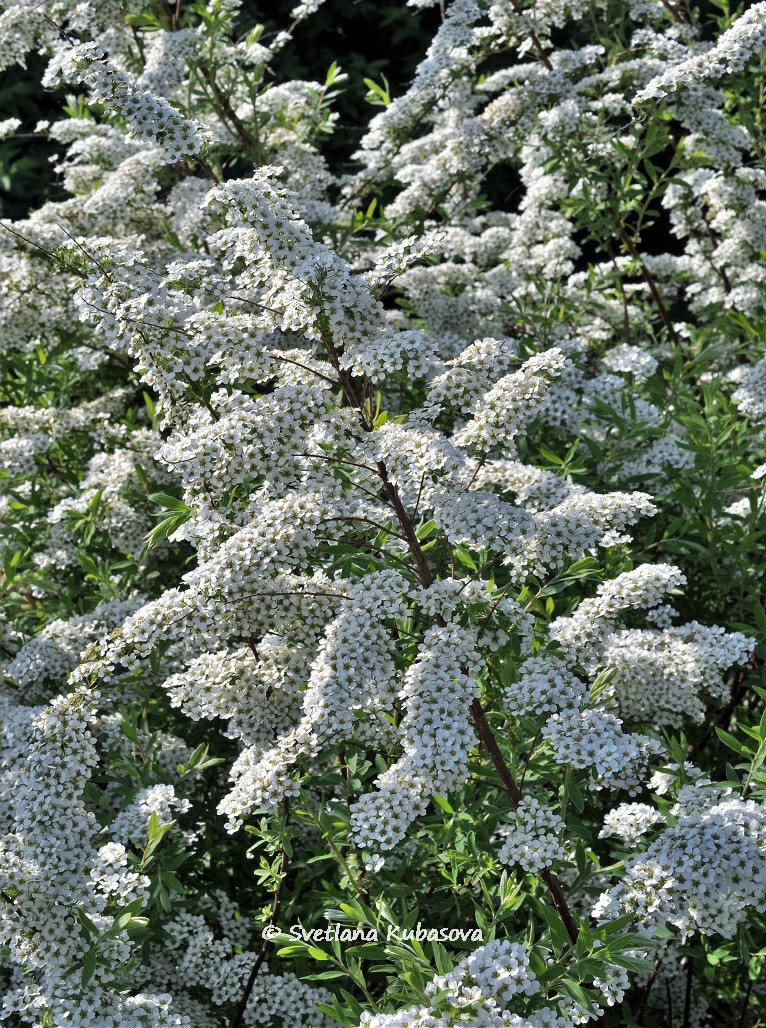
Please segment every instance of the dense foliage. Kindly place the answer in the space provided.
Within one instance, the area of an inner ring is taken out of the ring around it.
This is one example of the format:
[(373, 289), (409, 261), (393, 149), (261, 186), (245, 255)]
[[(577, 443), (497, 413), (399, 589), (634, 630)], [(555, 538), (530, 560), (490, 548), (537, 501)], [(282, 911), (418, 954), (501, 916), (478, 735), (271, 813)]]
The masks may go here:
[(310, 0), (291, 11), (228, 0), (0, 1), (0, 67), (5, 83), (0, 176), (10, 214), (31, 194), (41, 197), (29, 215), (0, 220), (0, 489), (2, 572), (0, 771), (0, 1020), (12, 1026), (531, 1026), (748, 1026), (766, 1023), (766, 679), (766, 548), (766, 169), (766, 5), (686, 0), (418, 0), (348, 13), (402, 48), (394, 73), (342, 46), (313, 81), (328, 45), (344, 37), (344, 6)]

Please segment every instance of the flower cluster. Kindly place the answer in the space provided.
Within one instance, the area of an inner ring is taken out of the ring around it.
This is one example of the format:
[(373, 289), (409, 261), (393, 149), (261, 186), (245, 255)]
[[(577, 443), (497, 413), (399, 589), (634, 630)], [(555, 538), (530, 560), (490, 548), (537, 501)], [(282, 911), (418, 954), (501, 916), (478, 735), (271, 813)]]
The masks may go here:
[(527, 873), (535, 873), (563, 858), (565, 854), (561, 844), (560, 837), (565, 827), (564, 823), (554, 810), (548, 808), (533, 798), (521, 799), (516, 811), (517, 825), (508, 830), (497, 858), (503, 863), (520, 864)]
[[(762, 120), (752, 99), (763, 94), (766, 3), (751, 4), (736, 18), (724, 6), (633, 0), (623, 5), (547, 0), (388, 3), (384, 16), (422, 56), (410, 77), (365, 78), (368, 104), (354, 102), (359, 61), (315, 68), (325, 9), (313, 0), (257, 25), (241, 0), (177, 3), (0, 0), (0, 69), (40, 52), (46, 86), (73, 88), (64, 110), (33, 126), (16, 117), (0, 121), (0, 162), (15, 183), (18, 146), (48, 147), (56, 186), (24, 217), (0, 220), (0, 852), (0, 1019), (19, 1028), (76, 1026), (475, 1025), (546, 1028), (715, 1019), (744, 1025), (764, 997), (732, 971), (745, 954), (752, 977), (762, 962), (766, 835), (763, 701), (766, 364), (764, 353), (766, 213)], [(381, 940), (385, 927), (420, 925), (483, 932), (460, 947)], [(351, 948), (323, 928), (334, 921), (365, 936)]]
[[(763, 885), (766, 875), (763, 853), (766, 818), (762, 805), (705, 789), (704, 785), (694, 787), (675, 823), (665, 829), (644, 852), (629, 859), (625, 876), (618, 886), (601, 897), (593, 913), (600, 918), (607, 918), (617, 911), (631, 915), (638, 930), (649, 935), (665, 925), (673, 925), (684, 939), (693, 931), (731, 938), (747, 915), (747, 909), (764, 910)], [(726, 853), (726, 861), (720, 861), (720, 853)]]
[(200, 131), (163, 97), (154, 95), (139, 85), (126, 73), (110, 64), (104, 52), (94, 43), (84, 43), (65, 51), (49, 67), (45, 83), (52, 86), (60, 80), (81, 82), (88, 87), (94, 100), (103, 103), (126, 120), (131, 132), (137, 139), (158, 144), (166, 161), (170, 163), (196, 155), (201, 149)]

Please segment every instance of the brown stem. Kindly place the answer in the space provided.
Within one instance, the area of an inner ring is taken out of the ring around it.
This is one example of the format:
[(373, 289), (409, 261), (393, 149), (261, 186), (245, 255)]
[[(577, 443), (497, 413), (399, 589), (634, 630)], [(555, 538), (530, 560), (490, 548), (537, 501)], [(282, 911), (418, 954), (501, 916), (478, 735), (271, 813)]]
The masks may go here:
[(571, 915), (562, 886), (554, 873), (546, 869), (539, 873), (547, 887), (555, 908), (566, 930), (572, 944), (576, 944), (579, 934), (579, 930)]
[(684, 1005), (684, 1013), (683, 1028), (690, 1028), (691, 1002), (692, 994), (693, 972), (693, 960), (691, 956), (687, 957)]
[(639, 1025), (643, 1025), (645, 1012), (650, 992), (655, 981), (662, 961), (662, 957), (658, 957), (654, 963), (653, 969), (647, 980), (646, 984), (642, 990), (637, 1012), (637, 1021)]
[(254, 140), (244, 124), (233, 109), (227, 97), (222, 92), (212, 71), (205, 65), (201, 64), (199, 69), (209, 86), (214, 97), (222, 112), (234, 128), (237, 134), (249, 150), (254, 145)]
[(638, 264), (642, 275), (647, 283), (669, 337), (674, 344), (678, 345), (679, 341), (678, 336), (668, 314), (660, 289), (651, 273), (640, 256), (633, 241), (621, 224), (618, 233), (629, 254)]
[[(404, 507), (395, 484), (389, 480), (385, 462), (377, 461), (376, 466), (409, 547), (417, 569), (419, 579), (424, 588), (428, 588), (434, 581), (434, 577), (416, 534), (413, 524)], [(515, 810), (519, 805), (521, 794), (504, 759), (478, 697), (472, 701), (471, 709), (480, 739), (489, 754), (503, 789), (509, 797)], [(540, 874), (547, 887), (555, 908), (573, 944), (577, 941), (579, 931), (569, 910), (563, 890), (557, 878), (552, 872), (545, 870)], [(322, 336), (328, 356), (338, 374), (345, 394), (351, 405), (357, 408), (368, 431), (372, 430), (351, 377), (341, 369), (339, 356), (329, 332), (323, 331)], [(437, 615), (436, 622), (444, 627), (444, 619)]]
[[(713, 254), (711, 251), (710, 260), (711, 266), (722, 282), (726, 293), (730, 294), (732, 290), (731, 284), (726, 269), (722, 265), (720, 268), (713, 262)], [(709, 239), (714, 250), (718, 246), (718, 242), (713, 231), (712, 227), (708, 221), (704, 211), (702, 211), (701, 216)]]
[(509, 797), (514, 808), (517, 808), (522, 797), (518, 788), (500, 750), (494, 735), (490, 727), (480, 700), (476, 698), (472, 703), (471, 709), (480, 739), (487, 751), (497, 772), (502, 787)]
[[(535, 50), (540, 60), (549, 71), (553, 71), (553, 67), (547, 54), (539, 38), (535, 32), (531, 30), (530, 37)], [(524, 13), (516, 0), (511, 0), (512, 6), (517, 15), (521, 16)]]
[[(514, 808), (517, 809), (521, 798), (521, 793), (505, 761), (480, 701), (477, 697), (472, 703), (471, 710), (480, 739), (487, 751), (498, 775), (502, 787), (508, 796)], [(547, 869), (539, 873), (547, 887), (555, 908), (573, 945), (577, 940), (579, 932), (570, 911), (562, 887), (555, 874)]]
[(426, 558), (423, 552), (412, 522), (408, 516), (400, 498), (396, 485), (389, 480), (386, 467), (382, 461), (377, 461), (378, 471), (403, 532), (418, 570), (418, 576), (424, 588), (428, 588), (433, 583), (434, 579)]
[[(259, 971), (272, 944), (270, 938), (264, 937), (259, 951), (257, 955), (238, 1006), (228, 1028), (237, 1028), (241, 1023)], [(273, 928), (277, 920), (282, 889), (285, 878), (288, 858), (287, 851), (283, 848), (280, 869), (280, 877), (275, 891), (271, 914), (268, 924), (267, 929)]]
[(533, 739), (531, 746), (524, 763), (521, 778), (519, 784), (519, 789), (520, 793), (523, 793), (524, 782), (532, 756), (541, 733), (539, 728)]
[(684, 20), (677, 8), (667, 0), (660, 0), (662, 5), (671, 15), (674, 20), (678, 23), (683, 23)]
[[(714, 252), (720, 241), (717, 237), (708, 219), (707, 215), (703, 207), (700, 213), (708, 237), (712, 247), (709, 259), (711, 266), (720, 279), (724, 288), (725, 293), (729, 296), (732, 292), (732, 287), (731, 282), (725, 267), (723, 264), (719, 267), (714, 261)], [(737, 334), (738, 341), (741, 345), (745, 344), (746, 340), (744, 332), (741, 329)], [(737, 357), (738, 363), (747, 363), (747, 358), (742, 352)], [(733, 312), (738, 312), (736, 305), (732, 304), (730, 308)]]
[(325, 517), (320, 524), (327, 524), (336, 521), (367, 524), (375, 528), (380, 532), (384, 532), (394, 537), (403, 541), (408, 541), (405, 536), (401, 535), (392, 529), (375, 521), (366, 517), (343, 514), (330, 517)]
[(749, 978), (748, 983), (737, 1028), (744, 1028), (751, 993), (753, 986), (753, 980)]
[[(16, 231), (3, 221), (0, 221), (0, 227), (12, 235), (43, 254), (53, 263), (60, 268), (60, 261), (57, 255), (40, 244)], [(82, 278), (86, 278), (85, 273), (79, 269), (70, 266), (67, 270), (77, 275)]]

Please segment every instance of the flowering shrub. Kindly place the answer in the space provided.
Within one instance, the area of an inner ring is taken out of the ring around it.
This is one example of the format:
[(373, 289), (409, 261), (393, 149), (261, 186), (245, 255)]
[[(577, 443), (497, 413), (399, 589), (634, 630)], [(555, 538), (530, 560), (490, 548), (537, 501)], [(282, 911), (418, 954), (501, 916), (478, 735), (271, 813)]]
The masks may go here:
[(327, 156), (345, 76), (338, 63), (318, 82), (288, 76), (290, 46), (321, 2), (302, 3), (276, 35), (255, 24), (238, 0), (2, 2), (0, 68), (39, 51), (47, 61), (44, 84), (61, 92), (61, 117), (32, 127), (6, 120), (0, 135), (46, 137), (57, 145), (55, 196), (24, 219), (0, 224), (0, 503), (3, 512), (0, 928), (1, 1020), (16, 1026), (513, 1026), (761, 1024), (766, 1008), (761, 971), (766, 952), (766, 610), (762, 594), (766, 493), (766, 189), (764, 121), (766, 6), (643, 0), (451, 0), (407, 90), (368, 79), (369, 121), (342, 161)]

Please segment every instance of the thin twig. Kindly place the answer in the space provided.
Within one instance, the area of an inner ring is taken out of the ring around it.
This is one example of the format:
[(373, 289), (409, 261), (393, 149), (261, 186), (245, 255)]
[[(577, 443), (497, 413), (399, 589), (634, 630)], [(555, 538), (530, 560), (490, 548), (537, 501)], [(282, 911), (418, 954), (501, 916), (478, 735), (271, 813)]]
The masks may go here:
[(751, 993), (754, 984), (753, 980), (749, 978), (747, 987), (737, 1028), (744, 1028), (746, 1021), (747, 1012)]
[(204, 63), (197, 66), (200, 72), (210, 87), (211, 91), (216, 102), (225, 116), (234, 128), (236, 133), (249, 150), (254, 144), (254, 140), (245, 126), (232, 107), (227, 97), (221, 90), (212, 71)]
[(627, 249), (629, 254), (638, 264), (640, 271), (648, 286), (654, 300), (661, 319), (671, 341), (675, 345), (679, 345), (679, 338), (667, 311), (660, 288), (638, 252), (634, 243), (623, 226), (620, 224), (618, 232), (619, 237)]
[[(538, 36), (534, 31), (530, 31), (530, 38), (534, 48), (540, 60), (549, 71), (553, 71), (553, 67), (547, 54)], [(516, 0), (511, 0), (511, 4), (516, 14), (520, 16), (524, 13)]]
[[(514, 808), (517, 809), (521, 798), (521, 793), (512, 776), (487, 720), (485, 712), (479, 699), (475, 699), (470, 707), (480, 738), (488, 753), (500, 780), (501, 786), (509, 797)], [(554, 906), (573, 944), (578, 940), (579, 931), (570, 912), (562, 887), (555, 874), (547, 869), (540, 872), (540, 876), (546, 884)]]
[(274, 895), (271, 913), (268, 924), (264, 930), (265, 935), (249, 976), (239, 1004), (230, 1024), (230, 1028), (237, 1028), (242, 1022), (257, 976), (262, 965), (272, 944), (271, 940), (268, 936), (269, 931), (275, 926), (278, 914), (282, 889), (285, 879), (288, 859), (287, 850), (283, 848), (280, 869), (280, 877)]
[(656, 980), (662, 962), (662, 958), (658, 957), (654, 963), (653, 969), (648, 978), (646, 983), (641, 992), (641, 996), (636, 1014), (638, 1024), (643, 1025), (646, 1007), (651, 989)]
[[(395, 483), (390, 480), (385, 462), (378, 460), (376, 467), (411, 553), (421, 585), (426, 590), (433, 584), (435, 577), (422, 548), (412, 521), (403, 504)], [(470, 706), (480, 739), (489, 754), (500, 780), (501, 786), (511, 800), (514, 809), (518, 807), (521, 795), (490, 727), (480, 700), (476, 698)], [(321, 335), (328, 357), (336, 371), (349, 404), (357, 409), (363, 425), (367, 431), (372, 431), (373, 426), (365, 411), (365, 406), (350, 375), (342, 368), (339, 355), (330, 332), (326, 326), (322, 326)], [(573, 944), (577, 941), (579, 931), (569, 910), (563, 890), (556, 875), (545, 869), (540, 876), (546, 884), (555, 908)], [(447, 624), (442, 617), (437, 614), (436, 623), (443, 627)]]
[(692, 994), (693, 972), (693, 958), (689, 955), (686, 959), (686, 977), (684, 1007), (684, 1015), (683, 1028), (690, 1028), (691, 1000)]

